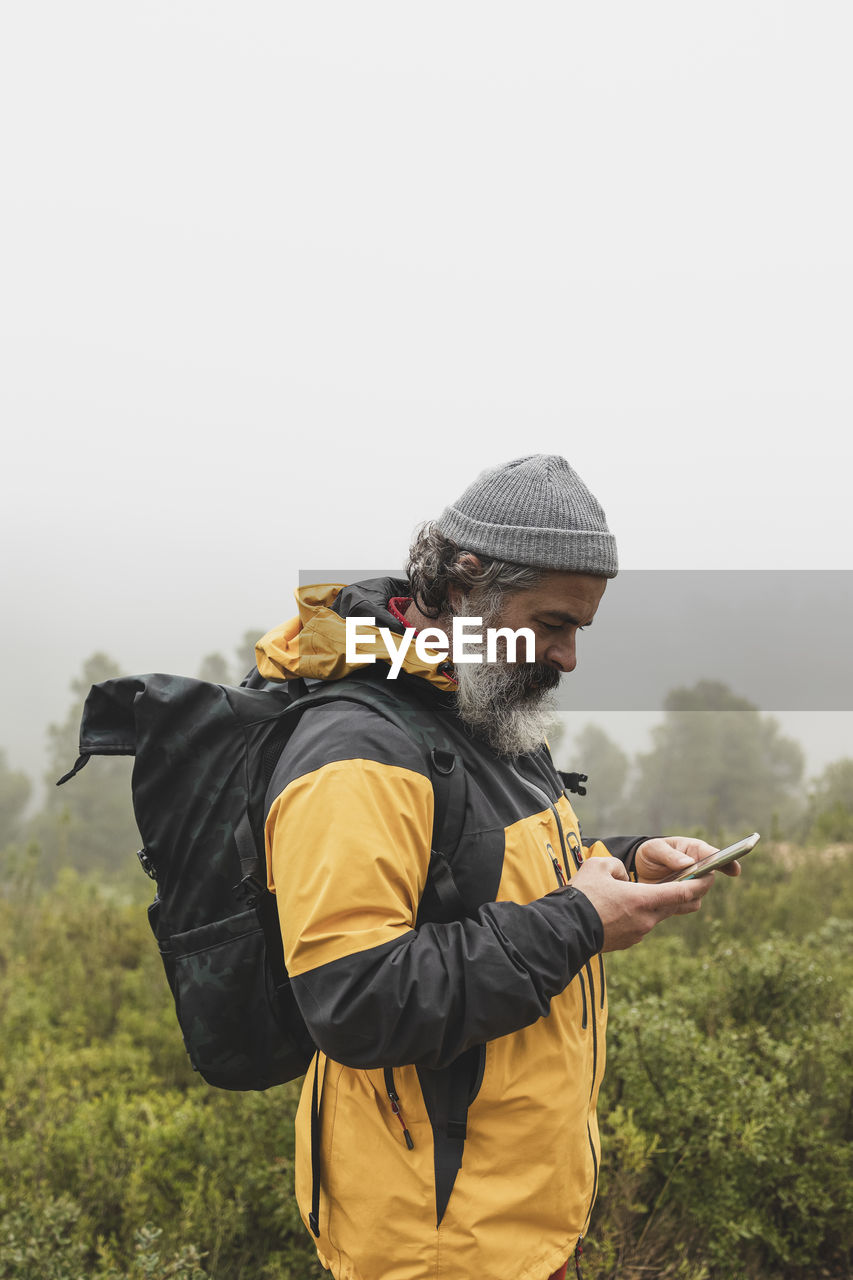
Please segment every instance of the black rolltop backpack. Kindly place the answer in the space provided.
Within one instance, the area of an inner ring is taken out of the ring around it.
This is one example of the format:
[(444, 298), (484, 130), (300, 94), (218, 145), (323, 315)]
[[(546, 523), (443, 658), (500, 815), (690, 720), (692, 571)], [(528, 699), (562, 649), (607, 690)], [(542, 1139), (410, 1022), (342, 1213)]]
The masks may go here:
[[(93, 755), (133, 755), (132, 802), (143, 845), (138, 857), (157, 889), (149, 914), (191, 1063), (208, 1083), (225, 1089), (262, 1090), (304, 1074), (315, 1048), (293, 996), (285, 966), (275, 898), (267, 889), (263, 835), (269, 782), (279, 758), (302, 714), (318, 703), (340, 698), (363, 703), (410, 733), (414, 713), (376, 681), (353, 676), (332, 683), (266, 682), (255, 672), (238, 688), (175, 675), (149, 674), (108, 680), (92, 687), (84, 705), (78, 762), (56, 785), (69, 781)], [(460, 758), (429, 729), (420, 732), (431, 736), (430, 762), (436, 802), (428, 889), (437, 907), (431, 918), (462, 918), (466, 912), (454, 885), (449, 860), (459, 840), (465, 804), (465, 774)]]

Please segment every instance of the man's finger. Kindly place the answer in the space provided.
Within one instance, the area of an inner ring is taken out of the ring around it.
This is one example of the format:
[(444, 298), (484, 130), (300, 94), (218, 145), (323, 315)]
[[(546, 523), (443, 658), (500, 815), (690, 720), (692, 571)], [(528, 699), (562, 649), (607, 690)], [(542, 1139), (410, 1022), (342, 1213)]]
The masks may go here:
[(614, 879), (628, 881), (630, 878), (624, 865), (620, 860), (613, 857), (603, 859), (591, 859), (590, 862), (601, 862), (605, 864), (606, 869)]
[(654, 890), (655, 900), (650, 904), (652, 908), (661, 918), (674, 914), (685, 914), (695, 910), (710, 888), (714, 873), (692, 880), (657, 886)]

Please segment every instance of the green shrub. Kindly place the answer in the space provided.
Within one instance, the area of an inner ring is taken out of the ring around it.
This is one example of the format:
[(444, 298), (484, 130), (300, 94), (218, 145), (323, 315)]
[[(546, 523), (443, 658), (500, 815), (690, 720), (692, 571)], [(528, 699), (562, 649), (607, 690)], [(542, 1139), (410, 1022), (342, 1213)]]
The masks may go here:
[(231, 1280), (324, 1276), (293, 1202), (292, 1133), (298, 1083), (259, 1094), (233, 1094), (210, 1088), (194, 1075), (186, 1058), (162, 968), (139, 897), (65, 873), (48, 893), (17, 892), (0, 899), (0, 1012), (4, 1027), (4, 1053), (0, 1076), (0, 1185), (15, 1188), (15, 1203), (6, 1206), (18, 1240), (28, 1230), (33, 1261), (7, 1248), (1, 1278), (65, 1280), (96, 1276), (100, 1258), (105, 1278), (195, 1274)]
[[(589, 1271), (596, 1280), (650, 1275), (720, 1278), (844, 1276), (853, 1234), (853, 1083), (849, 1072), (853, 1037), (853, 921), (825, 914), (821, 925), (808, 935), (763, 934), (765, 925), (778, 920), (813, 919), (815, 903), (840, 903), (845, 875), (838, 863), (816, 860), (803, 870), (768, 872), (763, 888), (730, 907), (726, 922), (704, 911), (666, 926), (636, 950), (609, 958), (611, 1024), (600, 1114), (604, 1152), (600, 1200), (593, 1219)], [(746, 869), (741, 883), (716, 884), (707, 903), (721, 891), (736, 896), (747, 884)]]
[[(792, 866), (769, 848), (751, 855), (738, 882), (719, 877), (701, 912), (667, 922), (640, 946), (608, 958), (611, 1022), (600, 1114), (604, 1155), (600, 1195), (586, 1245), (585, 1280), (811, 1280), (848, 1275), (853, 1225), (853, 1086), (850, 1073), (853, 1012), (853, 891), (849, 856), (831, 860), (814, 852)], [(38, 852), (18, 850), (0, 864), (0, 1010), (4, 1031), (0, 1097), (0, 1280), (316, 1280), (324, 1276), (293, 1200), (292, 1135), (297, 1083), (259, 1094), (226, 1093), (207, 1087), (189, 1068), (145, 910), (147, 887), (141, 876), (106, 884), (65, 874), (49, 889), (33, 882)]]
[(29, 1203), (10, 1210), (4, 1200), (0, 1200), (0, 1280), (171, 1280), (180, 1276), (190, 1280), (208, 1280), (195, 1245), (184, 1246), (169, 1259), (161, 1255), (159, 1241), (163, 1232), (147, 1224), (136, 1233), (133, 1255), (128, 1269), (114, 1261), (111, 1251), (102, 1245), (98, 1247), (98, 1262), (92, 1265), (86, 1242), (74, 1236), (81, 1215), (79, 1206), (67, 1195), (37, 1203)]

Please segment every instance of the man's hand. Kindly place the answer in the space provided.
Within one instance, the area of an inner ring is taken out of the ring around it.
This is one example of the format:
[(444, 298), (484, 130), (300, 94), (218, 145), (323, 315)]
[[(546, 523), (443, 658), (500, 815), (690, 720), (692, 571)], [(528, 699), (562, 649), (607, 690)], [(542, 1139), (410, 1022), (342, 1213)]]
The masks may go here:
[(571, 886), (583, 892), (596, 909), (604, 927), (603, 951), (625, 949), (640, 941), (657, 923), (671, 915), (689, 913), (699, 909), (703, 897), (710, 889), (713, 873), (695, 880), (657, 885), (631, 882), (623, 864), (617, 859), (610, 857), (594, 857), (586, 860), (571, 881)]
[[(681, 871), (692, 863), (707, 857), (717, 851), (715, 847), (699, 839), (680, 836), (649, 839), (636, 852), (635, 867), (640, 883), (656, 883), (674, 871)], [(732, 876), (740, 875), (741, 865), (736, 861), (721, 869), (723, 873)]]

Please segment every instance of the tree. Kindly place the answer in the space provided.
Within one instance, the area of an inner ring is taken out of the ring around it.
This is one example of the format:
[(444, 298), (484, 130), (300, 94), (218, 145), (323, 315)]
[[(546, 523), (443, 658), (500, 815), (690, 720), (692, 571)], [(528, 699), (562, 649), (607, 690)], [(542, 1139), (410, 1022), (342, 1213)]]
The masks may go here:
[(230, 684), (232, 680), (227, 661), (220, 653), (216, 652), (206, 655), (202, 660), (198, 674), (199, 679), (216, 684)]
[(20, 832), (22, 815), (31, 794), (31, 782), (24, 773), (8, 768), (5, 751), (0, 750), (0, 848), (16, 839)]
[(198, 678), (213, 683), (239, 685), (246, 675), (255, 665), (256, 661), (254, 648), (256, 640), (263, 634), (260, 629), (248, 629), (244, 633), (234, 650), (235, 660), (233, 666), (218, 652), (210, 653), (203, 658), (199, 669)]
[(801, 812), (799, 790), (804, 764), (803, 752), (795, 741), (781, 736), (779, 723), (720, 682), (700, 681), (693, 688), (672, 690), (665, 700), (665, 719), (652, 733), (653, 750), (638, 757), (638, 772), (630, 803), (635, 828), (655, 833), (702, 829), (711, 840), (756, 829), (768, 835), (775, 829), (790, 829)]
[(848, 757), (827, 765), (823, 772), (814, 782), (810, 793), (807, 820), (807, 832), (821, 840), (828, 841), (853, 841), (853, 758)]
[(238, 675), (235, 682), (239, 683), (256, 664), (255, 649), (255, 643), (265, 632), (261, 629), (248, 629), (243, 634), (242, 638), (234, 650)]
[(103, 653), (95, 653), (84, 663), (81, 676), (71, 682), (74, 700), (64, 721), (48, 728), (50, 769), (47, 775), (48, 791), (44, 814), (35, 822), (35, 834), (42, 844), (49, 865), (67, 861), (81, 869), (101, 868), (111, 869), (140, 847), (140, 839), (133, 816), (130, 786), (132, 759), (128, 757), (94, 757), (85, 769), (58, 789), (55, 784), (72, 766), (77, 756), (80, 722), (84, 701), (91, 685), (120, 675), (117, 663)]
[(573, 803), (585, 833), (615, 834), (618, 827), (630, 765), (629, 756), (598, 726), (591, 722), (586, 724), (576, 736), (573, 753), (574, 768), (588, 775), (587, 797), (578, 797)]

